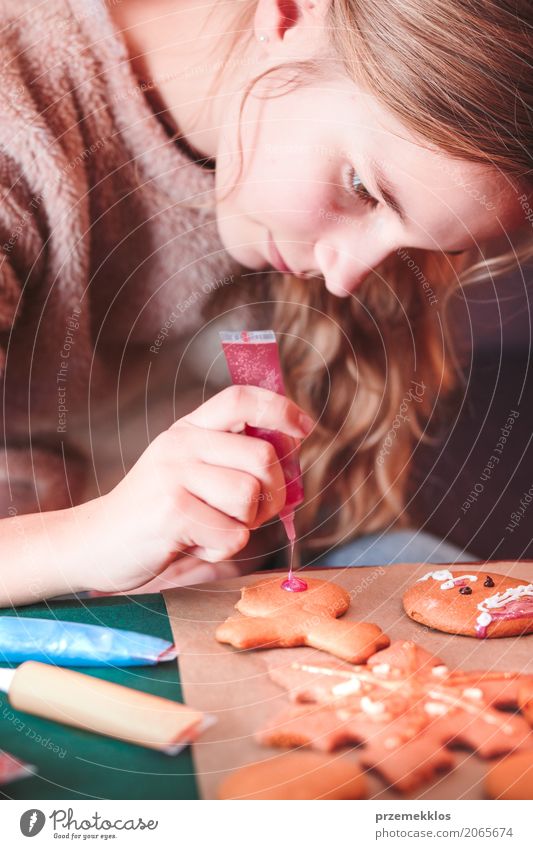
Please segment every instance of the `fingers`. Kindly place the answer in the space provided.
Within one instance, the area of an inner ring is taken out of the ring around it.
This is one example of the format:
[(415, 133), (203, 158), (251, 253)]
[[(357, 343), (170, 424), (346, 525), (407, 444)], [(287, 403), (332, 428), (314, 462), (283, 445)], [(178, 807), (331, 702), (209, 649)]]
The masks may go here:
[[(276, 451), (272, 445), (265, 440), (245, 435), (212, 431), (204, 432), (189, 428), (175, 428), (168, 432), (174, 442), (174, 448), (165, 447), (166, 462), (176, 469), (176, 473), (183, 480), (183, 469), (188, 457), (192, 457), (203, 464), (192, 484), (195, 495), (223, 511), (223, 504), (231, 501), (234, 512), (237, 502), (237, 493), (241, 499), (240, 511), (230, 513), (249, 526), (262, 524), (277, 515), (284, 505), (286, 498), (285, 478)], [(229, 475), (232, 469), (238, 474), (230, 477), (235, 488), (235, 492), (231, 492)], [(201, 479), (203, 472), (209, 479), (205, 486)], [(187, 489), (192, 476), (189, 471), (187, 478)], [(251, 478), (255, 479), (259, 486), (253, 483)]]
[(248, 543), (250, 532), (247, 527), (224, 513), (205, 503), (183, 488), (174, 500), (174, 529), (169, 527), (169, 532), (175, 534), (176, 542), (176, 552), (194, 548), (202, 549), (202, 559), (212, 563), (230, 559)]
[(296, 438), (303, 438), (309, 433), (314, 424), (311, 418), (291, 400), (269, 390), (251, 386), (235, 386), (222, 390), (191, 413), (176, 422), (185, 422), (206, 429), (236, 432), (243, 430), (246, 424), (257, 427), (280, 431)]
[(210, 465), (204, 462), (194, 462), (181, 466), (181, 482), (190, 493), (218, 510), (250, 527), (255, 523), (260, 503), (268, 496), (272, 501), (272, 494), (262, 492), (262, 480), (246, 472)]

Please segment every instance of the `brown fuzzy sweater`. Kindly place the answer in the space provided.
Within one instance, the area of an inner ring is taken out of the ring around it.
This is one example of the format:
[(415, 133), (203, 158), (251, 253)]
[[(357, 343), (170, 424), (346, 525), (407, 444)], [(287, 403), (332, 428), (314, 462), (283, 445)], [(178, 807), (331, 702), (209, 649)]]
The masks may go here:
[[(214, 187), (214, 173), (201, 167), (170, 139), (134, 75), (124, 46), (101, 0), (2, 0), (0, 135), (0, 369), (3, 391), (3, 449), (0, 467), (0, 516), (77, 504), (85, 495), (86, 450), (92, 451), (93, 491), (104, 490), (93, 459), (99, 449), (94, 438), (103, 419), (114, 423), (113, 453), (126, 469), (119, 421), (124, 403), (139, 393), (148, 407), (151, 388), (161, 382), (172, 392), (181, 380), (172, 340), (187, 340), (202, 327), (202, 311), (208, 298), (239, 270), (220, 243), (209, 201)], [(142, 441), (148, 442), (158, 428), (169, 425), (168, 416), (145, 430)]]

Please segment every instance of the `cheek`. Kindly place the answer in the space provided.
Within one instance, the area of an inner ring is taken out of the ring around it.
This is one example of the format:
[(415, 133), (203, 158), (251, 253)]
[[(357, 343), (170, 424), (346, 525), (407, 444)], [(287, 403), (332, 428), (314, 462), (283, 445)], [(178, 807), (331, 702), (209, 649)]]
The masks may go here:
[(253, 168), (249, 172), (250, 177), (243, 189), (248, 207), (252, 204), (266, 216), (272, 216), (279, 224), (290, 226), (292, 230), (305, 230), (319, 225), (325, 209), (330, 209), (334, 203), (335, 195), (341, 193), (332, 183), (332, 177), (325, 172), (321, 173), (315, 163), (304, 158), (286, 155), (274, 157), (257, 158)]

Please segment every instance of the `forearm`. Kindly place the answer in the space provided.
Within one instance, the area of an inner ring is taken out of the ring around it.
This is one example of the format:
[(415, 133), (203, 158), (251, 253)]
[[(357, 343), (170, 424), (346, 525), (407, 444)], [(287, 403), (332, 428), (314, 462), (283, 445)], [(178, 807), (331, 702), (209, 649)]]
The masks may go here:
[(43, 599), (66, 593), (86, 590), (91, 569), (90, 559), (95, 555), (94, 545), (90, 545), (92, 519), (95, 509), (93, 501), (75, 508), (25, 515), (15, 515), (0, 521), (0, 607), (37, 603)]

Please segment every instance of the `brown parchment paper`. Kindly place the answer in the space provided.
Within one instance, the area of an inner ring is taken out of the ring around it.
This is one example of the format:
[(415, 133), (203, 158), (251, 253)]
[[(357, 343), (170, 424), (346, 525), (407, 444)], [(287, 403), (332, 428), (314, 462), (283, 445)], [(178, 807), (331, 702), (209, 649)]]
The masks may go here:
[[(273, 573), (265, 573), (168, 591), (164, 595), (179, 656), (178, 661), (185, 703), (216, 716), (216, 722), (192, 747), (200, 794), (205, 799), (217, 798), (217, 786), (231, 772), (248, 763), (279, 756), (281, 751), (260, 746), (254, 740), (254, 733), (288, 703), (287, 695), (268, 677), (268, 667), (274, 664), (285, 664), (301, 658), (327, 659), (329, 655), (307, 648), (238, 651), (216, 641), (214, 635), (217, 625), (234, 612), (233, 608), (240, 595), (240, 588)], [(415, 640), (450, 666), (466, 669), (487, 669), (533, 673), (533, 636), (486, 640), (446, 634), (431, 630), (409, 619), (403, 611), (401, 600), (403, 592), (411, 583), (429, 570), (446, 566), (402, 564), (392, 566), (310, 570), (311, 576), (339, 583), (351, 593), (352, 604), (345, 618), (355, 621), (373, 621), (380, 625), (390, 638)], [(483, 799), (482, 780), (488, 763), (471, 752), (456, 752), (457, 767), (423, 788), (412, 798), (431, 799)], [(510, 563), (453, 565), (454, 570), (498, 572), (533, 581), (533, 562)], [(402, 797), (387, 788), (378, 775), (369, 774), (370, 798), (393, 799)], [(358, 760), (358, 750), (354, 748), (339, 755)]]

